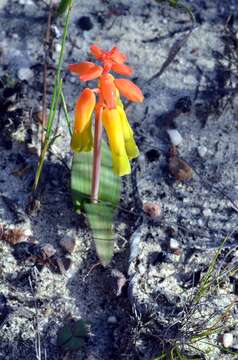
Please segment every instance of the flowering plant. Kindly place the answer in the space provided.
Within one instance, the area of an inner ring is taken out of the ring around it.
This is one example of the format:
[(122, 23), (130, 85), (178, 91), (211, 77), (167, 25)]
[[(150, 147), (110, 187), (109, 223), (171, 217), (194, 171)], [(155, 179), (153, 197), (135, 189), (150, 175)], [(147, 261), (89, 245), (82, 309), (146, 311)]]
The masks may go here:
[[(91, 62), (85, 62), (69, 65), (69, 70), (73, 73), (78, 74), (81, 81), (86, 81), (98, 79), (98, 87), (93, 89), (85, 88), (76, 102), (74, 128), (71, 144), (72, 150), (76, 152), (89, 151), (93, 150), (93, 168), (92, 185), (91, 202), (97, 202), (98, 198), (98, 193), (100, 173), (101, 149), (102, 126), (106, 130), (112, 155), (113, 171), (119, 176), (128, 175), (131, 171), (130, 162), (128, 161), (139, 155), (139, 151), (133, 137), (133, 131), (129, 124), (122, 102), (120, 98), (120, 94), (133, 102), (143, 102), (143, 95), (139, 87), (129, 80), (123, 78), (115, 79), (110, 73), (110, 71), (128, 76), (132, 75), (133, 71), (129, 66), (125, 64), (126, 56), (115, 47), (110, 51), (105, 51), (93, 44), (90, 48), (93, 56), (102, 63), (102, 67)], [(94, 142), (92, 134), (92, 115), (95, 110), (95, 123)], [(96, 102), (96, 95), (98, 98)]]

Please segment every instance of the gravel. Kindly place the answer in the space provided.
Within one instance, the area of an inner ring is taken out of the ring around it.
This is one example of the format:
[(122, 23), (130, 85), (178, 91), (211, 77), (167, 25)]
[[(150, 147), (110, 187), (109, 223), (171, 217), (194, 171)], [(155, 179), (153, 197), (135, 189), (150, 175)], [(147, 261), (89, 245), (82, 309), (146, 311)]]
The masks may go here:
[[(208, 338), (210, 345), (198, 341), (195, 346), (208, 353), (207, 360), (231, 360), (235, 357), (220, 350), (221, 341), (226, 334), (229, 350), (235, 344), (238, 334), (235, 324), (237, 310), (236, 301), (237, 236), (238, 218), (237, 142), (238, 128), (237, 124), (238, 96), (232, 89), (237, 85), (237, 71), (234, 64), (229, 65), (229, 36), (225, 28), (228, 16), (234, 12), (234, 32), (237, 32), (236, 1), (186, 1), (192, 8), (196, 22), (188, 37), (191, 22), (188, 13), (147, 0), (90, 2), (83, 0), (76, 4), (72, 16), (63, 71), (65, 97), (72, 118), (75, 100), (84, 86), (67, 72), (67, 64), (89, 59), (89, 45), (95, 42), (108, 50), (115, 44), (128, 55), (128, 62), (135, 70), (133, 80), (142, 88), (145, 95), (144, 104), (129, 104), (126, 110), (142, 155), (133, 164), (133, 175), (124, 179), (121, 205), (116, 220), (115, 254), (111, 266), (106, 269), (99, 265), (94, 246), (83, 215), (76, 214), (73, 208), (69, 186), (72, 155), (69, 148), (70, 140), (63, 113), (58, 113), (57, 138), (44, 166), (37, 200), (30, 198), (38, 156), (40, 131), (38, 115), (42, 105), (42, 66), (44, 55), (43, 39), (46, 31), (47, 13), (43, 1), (0, 1), (2, 28), (0, 35), (0, 82), (1, 116), (0, 198), (1, 238), (3, 229), (24, 229), (23, 241), (15, 245), (5, 240), (0, 242), (0, 357), (9, 360), (31, 360), (35, 357), (36, 319), (39, 326), (42, 351), (52, 360), (62, 359), (62, 354), (57, 345), (57, 333), (67, 319), (83, 319), (90, 323), (90, 337), (85, 350), (85, 359), (108, 360), (154, 360), (168, 345), (167, 339), (183, 339), (188, 358), (195, 354), (189, 343), (192, 333), (203, 330), (228, 312), (229, 306), (234, 305), (218, 331)], [(52, 89), (52, 70), (59, 55), (63, 18), (57, 18), (52, 28), (52, 50), (49, 56), (49, 94)], [(200, 303), (192, 301), (220, 245), (228, 237), (214, 268), (209, 290)], [(157, 75), (171, 52), (182, 39), (183, 46), (161, 75)], [(44, 248), (48, 250), (54, 264), (35, 262), (36, 254)], [(159, 216), (150, 216), (143, 211), (143, 204), (159, 204)], [(192, 175), (186, 178), (174, 176), (181, 168), (192, 169)], [(70, 354), (72, 360), (82, 358), (80, 351)], [(172, 159), (173, 173), (169, 172)]]

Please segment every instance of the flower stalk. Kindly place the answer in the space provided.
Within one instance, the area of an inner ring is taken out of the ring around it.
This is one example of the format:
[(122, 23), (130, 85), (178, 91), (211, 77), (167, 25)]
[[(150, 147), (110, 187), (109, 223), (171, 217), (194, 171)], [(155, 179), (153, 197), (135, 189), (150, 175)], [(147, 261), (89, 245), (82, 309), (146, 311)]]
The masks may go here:
[(95, 126), (94, 137), (93, 158), (92, 180), (91, 202), (93, 203), (97, 203), (98, 201), (98, 196), (100, 181), (100, 176), (101, 154), (101, 143), (103, 126), (102, 125), (102, 115), (103, 109), (102, 105), (99, 105), (95, 116)]

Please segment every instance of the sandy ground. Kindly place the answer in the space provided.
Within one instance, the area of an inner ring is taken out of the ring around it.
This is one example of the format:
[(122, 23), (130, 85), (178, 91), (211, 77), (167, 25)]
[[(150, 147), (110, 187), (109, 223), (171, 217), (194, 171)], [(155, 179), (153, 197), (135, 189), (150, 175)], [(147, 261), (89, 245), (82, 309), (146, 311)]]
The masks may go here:
[[(60, 135), (52, 147), (44, 166), (35, 209), (29, 211), (29, 201), (38, 158), (37, 151), (39, 140), (39, 115), (42, 103), (42, 67), (44, 60), (43, 42), (47, 23), (47, 6), (39, 0), (9, 1), (0, 2), (1, 29), (0, 34), (0, 120), (1, 124), (0, 145), (0, 224), (1, 228), (0, 257), (0, 359), (17, 360), (37, 358), (35, 347), (37, 336), (41, 338), (41, 359), (86, 359), (91, 360), (154, 359), (175, 342), (191, 360), (196, 353), (198, 359), (236, 359), (236, 355), (224, 352), (220, 339), (224, 332), (232, 334), (234, 339), (229, 351), (238, 350), (237, 305), (238, 180), (237, 169), (238, 161), (237, 138), (238, 134), (237, 59), (235, 52), (237, 24), (236, 1), (187, 1), (195, 17), (194, 25), (186, 12), (150, 1), (79, 1), (73, 9), (64, 65), (64, 93), (72, 116), (75, 99), (83, 87), (78, 80), (67, 72), (67, 64), (89, 59), (89, 45), (95, 42), (107, 50), (115, 44), (128, 55), (128, 62), (135, 70), (134, 80), (143, 90), (146, 100), (141, 104), (129, 104), (127, 110), (142, 155), (133, 164), (132, 175), (124, 179), (121, 205), (116, 221), (115, 254), (110, 267), (94, 266), (98, 261), (84, 217), (74, 212), (70, 191), (70, 169), (72, 157), (69, 146), (70, 140), (62, 110), (58, 115), (57, 131)], [(57, 347), (57, 332), (69, 318), (83, 319), (89, 323), (91, 333), (80, 351), (66, 353)], [(49, 94), (52, 89), (52, 76), (59, 53), (63, 19), (57, 19), (53, 22), (49, 63)], [(220, 245), (228, 237), (214, 267), (205, 296), (198, 303), (194, 303), (194, 296)], [(30, 256), (46, 246), (56, 253), (52, 266), (41, 266)], [(220, 326), (203, 342), (190, 343), (194, 337), (216, 324)], [(146, 203), (161, 207), (161, 215), (156, 218), (142, 211)], [(62, 239), (75, 244), (73, 253), (66, 253), (60, 244)], [(13, 232), (19, 228), (22, 243), (9, 245), (14, 239)], [(171, 155), (171, 142), (178, 145), (176, 154)], [(121, 281), (127, 280), (122, 291), (118, 291)]]

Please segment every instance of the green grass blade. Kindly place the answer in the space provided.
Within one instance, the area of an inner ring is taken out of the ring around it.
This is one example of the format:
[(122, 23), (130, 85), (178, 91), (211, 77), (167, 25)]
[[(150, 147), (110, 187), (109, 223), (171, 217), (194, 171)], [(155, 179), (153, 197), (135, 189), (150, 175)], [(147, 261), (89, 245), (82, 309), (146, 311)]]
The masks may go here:
[(120, 178), (113, 173), (112, 168), (112, 162), (111, 153), (106, 143), (103, 140), (102, 145), (102, 153), (101, 172), (99, 190), (99, 203), (95, 204), (90, 203), (91, 187), (92, 179), (93, 152), (83, 152), (74, 154), (71, 177), (71, 187), (72, 195), (76, 211), (84, 210), (86, 212), (93, 235), (98, 255), (103, 265), (107, 265), (111, 260), (113, 253), (113, 241), (114, 237), (113, 226), (113, 216), (120, 199)]
[(63, 110), (65, 115), (66, 121), (70, 136), (72, 136), (71, 123), (70, 117), (68, 112), (67, 107), (65, 100), (65, 98), (62, 90), (61, 92), (61, 101), (63, 108)]
[[(50, 137), (46, 132), (45, 140), (43, 146), (42, 152), (41, 153), (38, 164), (35, 178), (33, 187), (33, 191), (35, 191), (39, 182), (40, 177), (42, 170), (45, 157), (49, 147), (52, 141), (51, 142)], [(62, 88), (62, 81), (61, 79), (59, 86), (56, 97), (56, 100), (53, 109), (53, 116), (55, 116), (60, 96), (60, 95)]]
[(61, 0), (61, 1), (58, 7), (57, 11), (57, 15), (59, 16), (64, 14), (64, 13), (67, 9), (70, 3), (70, 0)]
[(45, 140), (43, 145), (43, 149), (39, 160), (37, 170), (33, 187), (33, 191), (35, 191), (38, 185), (45, 157), (50, 143), (50, 139), (52, 132), (53, 123), (55, 118), (56, 112), (58, 106), (62, 85), (61, 74), (63, 62), (65, 47), (67, 37), (68, 33), (68, 29), (70, 21), (70, 14), (72, 7), (73, 0), (69, 0), (68, 9), (66, 18), (64, 26), (64, 30), (62, 39), (61, 44), (61, 49), (58, 62), (57, 67), (52, 98), (50, 110), (47, 125)]
[(213, 278), (213, 274), (215, 270), (215, 265), (216, 267), (217, 260), (221, 253), (225, 244), (229, 238), (230, 236), (230, 234), (228, 234), (224, 239), (216, 252), (209, 265), (208, 269), (206, 273), (203, 277), (200, 284), (197, 292), (194, 298), (194, 303), (197, 304), (198, 304), (203, 296), (205, 296), (206, 293), (210, 286), (211, 282)]

